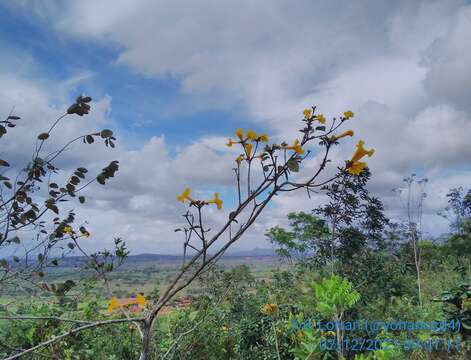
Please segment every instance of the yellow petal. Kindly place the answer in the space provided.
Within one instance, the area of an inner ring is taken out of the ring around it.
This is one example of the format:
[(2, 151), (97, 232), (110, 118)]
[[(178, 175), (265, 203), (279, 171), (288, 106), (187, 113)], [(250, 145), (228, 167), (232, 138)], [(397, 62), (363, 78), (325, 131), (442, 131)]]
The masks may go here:
[(264, 134), (262, 134), (259, 138), (260, 141), (263, 142), (268, 142), (269, 140), (269, 139), (268, 135)]
[(305, 119), (309, 119), (311, 117), (312, 113), (312, 109), (305, 109), (303, 112), (304, 117)]
[(118, 301), (116, 297), (112, 297), (109, 302), (108, 307), (108, 311), (111, 315), (114, 310), (115, 309), (119, 307), (119, 305)]
[(215, 192), (214, 195), (214, 202), (216, 205), (218, 210), (221, 210), (222, 208), (223, 201), (219, 198), (219, 196), (217, 192)]
[(350, 110), (347, 110), (349, 111), (344, 112), (344, 117), (347, 119), (354, 117), (354, 113)]
[(326, 119), (323, 114), (320, 114), (315, 117), (318, 122), (322, 124), (325, 124), (326, 120)]
[(251, 130), (247, 130), (246, 137), (247, 135), (247, 139), (249, 139), (253, 141), (256, 141), (257, 139), (257, 135), (255, 131)]
[(366, 150), (364, 147), (365, 142), (361, 140), (357, 143), (356, 148), (357, 148), (355, 152), (352, 157), (351, 162), (354, 163), (358, 161), (362, 158), (367, 155), (370, 157), (374, 154), (375, 150), (374, 149)]
[(236, 136), (241, 140), (243, 140), (243, 130), (242, 128), (238, 128), (235, 133)]
[(355, 133), (351, 130), (348, 130), (341, 134), (336, 136), (332, 136), (331, 141), (335, 141), (341, 138), (348, 136), (353, 136), (354, 134)]
[(252, 144), (248, 144), (248, 143), (244, 145), (245, 152), (248, 158), (250, 158), (252, 150)]
[(137, 304), (141, 307), (145, 307), (146, 300), (145, 300), (144, 296), (139, 293), (138, 295), (137, 293), (136, 300)]
[(73, 231), (72, 227), (71, 227), (67, 225), (66, 225), (63, 230), (64, 233), (68, 234), (72, 234), (73, 232)]
[(177, 200), (183, 203), (187, 198), (189, 201), (193, 201), (192, 200), (189, 195), (190, 195), (191, 191), (191, 189), (187, 187), (188, 188), (185, 188), (181, 195), (177, 196)]
[(347, 169), (348, 172), (353, 175), (359, 175), (364, 169), (367, 165), (365, 162), (357, 162), (359, 161), (351, 163), (351, 164)]

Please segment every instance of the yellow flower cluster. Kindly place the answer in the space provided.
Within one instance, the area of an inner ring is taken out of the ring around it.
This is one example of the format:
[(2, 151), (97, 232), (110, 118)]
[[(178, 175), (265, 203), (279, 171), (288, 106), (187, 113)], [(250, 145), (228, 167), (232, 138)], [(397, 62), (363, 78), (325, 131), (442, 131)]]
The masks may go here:
[(227, 146), (230, 147), (234, 144), (240, 143), (244, 143), (249, 140), (251, 141), (258, 142), (268, 142), (269, 140), (268, 135), (266, 134), (262, 134), (258, 135), (255, 131), (248, 129), (244, 137), (244, 129), (240, 128), (236, 130), (235, 134), (236, 136), (239, 140), (228, 139)]
[(296, 139), (291, 146), (281, 146), (281, 148), (289, 150), (293, 150), (298, 154), (304, 154), (304, 149), (302, 148), (300, 143), (298, 139)]
[(218, 210), (222, 209), (222, 207), (223, 201), (219, 198), (219, 194), (215, 191), (213, 199), (207, 200), (201, 200), (203, 201), (193, 199), (190, 195), (191, 193), (191, 189), (189, 188), (185, 188), (183, 192), (179, 195), (177, 196), (177, 200), (183, 203), (187, 200), (191, 203), (193, 203), (203, 205), (215, 204)]
[[(314, 115), (314, 119), (318, 121), (319, 123), (324, 124), (326, 123), (326, 119), (324, 115), (322, 115), (324, 114)], [(311, 119), (313, 115), (313, 113), (312, 109), (305, 109), (303, 112), (304, 118), (307, 119)], [(354, 113), (350, 110), (348, 110), (343, 113), (344, 119), (349, 119), (354, 117)]]
[(274, 303), (268, 303), (264, 305), (263, 305), (261, 309), (261, 312), (265, 314), (272, 315), (274, 315), (277, 311), (278, 308), (276, 304)]
[(116, 309), (124, 307), (131, 305), (138, 305), (140, 309), (144, 309), (146, 302), (145, 298), (142, 294), (138, 294), (135, 299), (131, 298), (132, 299), (119, 299), (115, 297), (111, 298), (108, 304), (108, 313), (111, 315)]
[(360, 161), (363, 157), (367, 155), (370, 157), (374, 154), (375, 150), (374, 149), (366, 150), (364, 147), (365, 142), (361, 140), (357, 143), (356, 148), (356, 150), (348, 164), (347, 169), (348, 172), (353, 175), (359, 175), (367, 165), (365, 162), (360, 162)]
[[(305, 109), (303, 112), (304, 118), (307, 120), (311, 119), (313, 115), (313, 110), (311, 109)], [(316, 120), (320, 123), (323, 124), (325, 124), (326, 120), (325, 116), (322, 114), (318, 114), (320, 115), (315, 115), (314, 118)]]
[(239, 155), (235, 160), (239, 165), (245, 159), (251, 159), (253, 149), (253, 145), (249, 141), (256, 142), (254, 143), (263, 142), (268, 142), (269, 138), (267, 134), (262, 134), (258, 135), (255, 131), (251, 130), (247, 130), (244, 136), (244, 131), (242, 128), (238, 128), (235, 133), (236, 137), (240, 140), (234, 140), (229, 138), (225, 146), (231, 147), (235, 144), (242, 144), (244, 149), (245, 155)]

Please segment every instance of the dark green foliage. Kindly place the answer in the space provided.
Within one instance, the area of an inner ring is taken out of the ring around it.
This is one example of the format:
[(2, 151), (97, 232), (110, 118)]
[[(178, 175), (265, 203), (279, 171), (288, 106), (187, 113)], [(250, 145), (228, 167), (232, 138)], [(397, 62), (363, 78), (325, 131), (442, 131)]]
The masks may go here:
[(271, 243), (277, 246), (276, 250), (279, 255), (288, 259), (298, 261), (302, 260), (305, 261), (316, 253), (316, 256), (327, 256), (326, 242), (329, 232), (324, 221), (304, 212), (298, 213), (291, 213), (287, 216), (290, 222), (290, 229), (289, 231), (277, 226), (268, 230), (266, 234)]

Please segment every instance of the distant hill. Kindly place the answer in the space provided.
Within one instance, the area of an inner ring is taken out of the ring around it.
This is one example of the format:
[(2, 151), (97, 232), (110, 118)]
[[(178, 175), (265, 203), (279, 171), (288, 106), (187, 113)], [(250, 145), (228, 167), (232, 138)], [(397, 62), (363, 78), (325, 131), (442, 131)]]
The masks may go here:
[[(156, 254), (148, 253), (142, 253), (144, 254), (129, 255), (125, 262), (125, 265), (130, 266), (142, 264), (141, 265), (152, 263), (165, 265), (166, 264), (175, 264), (181, 262), (183, 256), (179, 255)], [(278, 257), (274, 250), (263, 248), (255, 248), (251, 250), (228, 252), (221, 258), (224, 260), (232, 260), (252, 258), (254, 259), (259, 258), (273, 258), (274, 261)], [(86, 257), (82, 256), (70, 256), (59, 259), (59, 267), (70, 267), (81, 266), (86, 261)]]

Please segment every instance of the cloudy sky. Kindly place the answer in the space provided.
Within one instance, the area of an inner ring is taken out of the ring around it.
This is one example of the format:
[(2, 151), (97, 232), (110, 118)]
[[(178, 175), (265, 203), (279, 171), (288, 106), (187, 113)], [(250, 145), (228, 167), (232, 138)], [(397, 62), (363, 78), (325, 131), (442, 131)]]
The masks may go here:
[[(236, 154), (224, 148), (225, 139), (240, 127), (266, 132), (276, 139), (294, 139), (304, 107), (315, 105), (328, 117), (337, 116), (349, 108), (357, 114), (348, 125), (357, 133), (354, 139), (345, 141), (333, 154), (333, 166), (350, 157), (356, 141), (363, 138), (377, 153), (368, 163), (373, 173), (370, 190), (384, 200), (389, 215), (396, 216), (401, 205), (390, 189), (402, 186), (402, 179), (413, 171), (428, 178), (424, 229), (435, 236), (447, 230), (447, 223), (435, 214), (445, 206), (447, 189), (456, 186), (469, 187), (471, 176), (471, 101), (471, 5), (466, 1), (240, 1), (165, 1), (145, 0), (61, 1), (45, 0), (4, 2), (0, 6), (0, 114), (3, 118), (15, 106), (15, 113), (22, 116), (21, 125), (1, 141), (1, 156), (21, 163), (28, 158), (37, 135), (82, 92), (93, 97), (92, 112), (88, 117), (70, 117), (62, 124), (50, 146), (77, 133), (112, 127), (119, 141), (115, 149), (79, 144), (64, 155), (59, 164), (65, 170), (82, 165), (98, 171), (112, 159), (120, 160), (120, 174), (104, 188), (98, 185), (89, 189), (87, 206), (75, 205), (81, 222), (87, 220), (92, 236), (86, 245), (89, 251), (109, 246), (114, 236), (125, 238), (132, 252), (178, 253), (183, 240), (173, 230), (181, 221), (185, 207), (174, 198), (186, 186), (191, 186), (201, 197), (218, 190), (226, 203), (223, 213), (212, 210), (206, 215), (215, 224), (226, 218), (234, 199), (232, 168)], [(279, 197), (236, 248), (268, 247), (263, 235), (268, 227), (284, 223), (287, 212), (312, 209), (321, 199), (307, 200), (304, 193)], [(306, 172), (316, 166), (315, 156), (307, 165)]]

